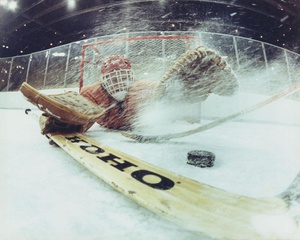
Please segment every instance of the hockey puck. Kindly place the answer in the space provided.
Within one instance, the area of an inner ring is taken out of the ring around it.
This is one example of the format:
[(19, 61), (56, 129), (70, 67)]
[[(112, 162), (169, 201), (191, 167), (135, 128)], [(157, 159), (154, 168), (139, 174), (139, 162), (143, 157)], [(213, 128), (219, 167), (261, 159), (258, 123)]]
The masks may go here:
[(194, 151), (189, 151), (187, 155), (187, 164), (193, 165), (198, 167), (205, 168), (214, 166), (215, 156), (212, 152), (201, 150), (192, 150)]

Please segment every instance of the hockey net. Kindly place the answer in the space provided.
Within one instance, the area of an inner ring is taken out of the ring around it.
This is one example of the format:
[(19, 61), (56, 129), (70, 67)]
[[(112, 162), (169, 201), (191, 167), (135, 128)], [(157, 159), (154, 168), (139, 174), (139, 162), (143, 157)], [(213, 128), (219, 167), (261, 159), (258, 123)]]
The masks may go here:
[(109, 56), (117, 54), (124, 55), (130, 60), (136, 80), (141, 80), (145, 79), (150, 80), (160, 80), (162, 76), (171, 64), (173, 64), (180, 55), (186, 52), (186, 51), (199, 45), (199, 38), (195, 36), (183, 35), (155, 35), (151, 36), (139, 36), (110, 39), (86, 44), (82, 46), (82, 52), (80, 70), (80, 87), (88, 85), (100, 80), (101, 75), (100, 70), (102, 64)]

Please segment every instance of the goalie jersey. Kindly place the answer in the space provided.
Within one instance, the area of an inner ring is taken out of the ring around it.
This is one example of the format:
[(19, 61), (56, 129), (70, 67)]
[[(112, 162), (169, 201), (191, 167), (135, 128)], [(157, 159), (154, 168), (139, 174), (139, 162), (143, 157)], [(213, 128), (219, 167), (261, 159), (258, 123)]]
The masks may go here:
[(126, 130), (130, 129), (135, 120), (139, 110), (141, 108), (146, 104), (153, 99), (154, 94), (158, 85), (158, 82), (144, 80), (135, 82), (129, 89), (124, 101), (118, 101), (114, 98), (105, 90), (100, 82), (95, 83), (91, 85), (82, 87), (80, 94), (88, 99), (94, 103), (101, 106), (102, 108), (106, 109), (105, 113), (98, 119), (97, 123), (105, 127), (112, 129), (119, 129)]

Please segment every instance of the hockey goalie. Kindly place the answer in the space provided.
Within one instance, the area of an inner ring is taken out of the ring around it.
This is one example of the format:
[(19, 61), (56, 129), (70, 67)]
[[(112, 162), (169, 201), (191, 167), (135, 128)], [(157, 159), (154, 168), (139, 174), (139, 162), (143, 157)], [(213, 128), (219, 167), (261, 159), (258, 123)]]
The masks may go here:
[(131, 130), (142, 109), (158, 101), (179, 101), (200, 102), (205, 101), (210, 94), (216, 94), (222, 96), (232, 96), (238, 89), (238, 81), (230, 67), (224, 59), (213, 50), (200, 46), (180, 56), (174, 64), (167, 70), (162, 79), (155, 81), (149, 81), (135, 78), (134, 73), (129, 59), (120, 55), (115, 55), (111, 56), (102, 63), (101, 69), (101, 73), (97, 82), (91, 85), (82, 87), (79, 94), (72, 93), (48, 95), (44, 95), (38, 92), (27, 84), (25, 82), (20, 89), (27, 99), (44, 111), (44, 120), (41, 125), (43, 134), (55, 131), (78, 131), (82, 132), (86, 131), (96, 122), (102, 126), (112, 129), (127, 130)]

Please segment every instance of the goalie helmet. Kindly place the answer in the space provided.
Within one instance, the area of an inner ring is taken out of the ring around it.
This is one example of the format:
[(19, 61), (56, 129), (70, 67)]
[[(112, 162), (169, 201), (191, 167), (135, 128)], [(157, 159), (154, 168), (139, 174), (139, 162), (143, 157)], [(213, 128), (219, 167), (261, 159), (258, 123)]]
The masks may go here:
[(119, 55), (111, 55), (108, 59), (104, 61), (101, 68), (102, 80), (102, 84), (106, 91), (113, 97), (118, 101), (123, 101), (126, 95), (129, 88), (134, 82), (133, 73), (131, 66), (130, 61), (123, 56)]

